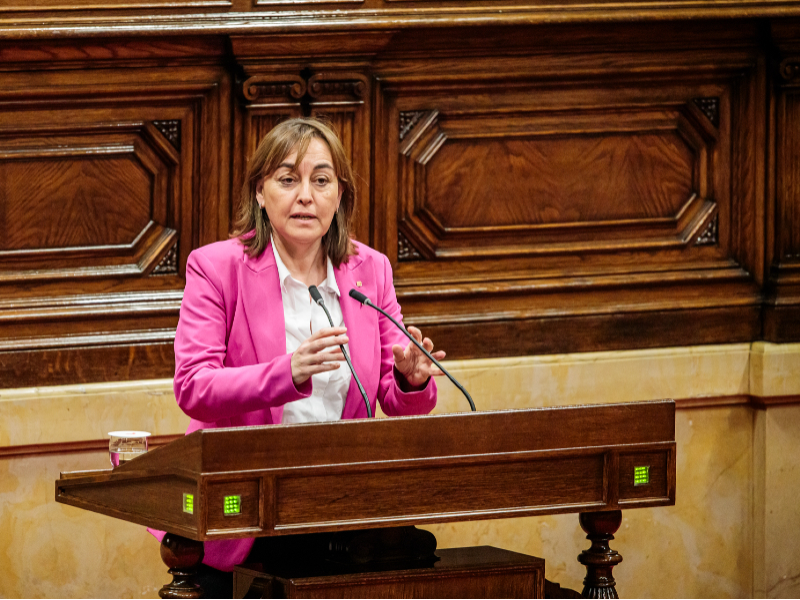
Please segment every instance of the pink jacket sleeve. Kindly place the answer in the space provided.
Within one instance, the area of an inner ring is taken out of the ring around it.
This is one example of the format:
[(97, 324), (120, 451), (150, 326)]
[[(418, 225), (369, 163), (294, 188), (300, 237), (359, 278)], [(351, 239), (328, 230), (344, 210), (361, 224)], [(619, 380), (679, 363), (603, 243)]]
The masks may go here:
[[(412, 392), (403, 392), (398, 385), (396, 377), (402, 377), (394, 368), (392, 345), (397, 344), (403, 347), (410, 343), (407, 337), (395, 327), (391, 321), (383, 316), (379, 316), (378, 320), (380, 336), (381, 358), (381, 369), (378, 396), (383, 412), (388, 416), (422, 415), (430, 413), (436, 405), (437, 397), (437, 387), (432, 377), (424, 389)], [(396, 298), (391, 267), (387, 257), (383, 257), (383, 297), (377, 299), (379, 306), (399, 322), (403, 323), (400, 306)]]
[(193, 252), (188, 259), (186, 273), (186, 285), (174, 344), (176, 361), (174, 389), (178, 405), (191, 418), (205, 422), (212, 422), (249, 412), (282, 405), (288, 402), (309, 396), (312, 391), (311, 378), (297, 389), (291, 378), (291, 354), (283, 353), (270, 362), (237, 367), (225, 367), (229, 319), (233, 307), (226, 307), (222, 281), (211, 261), (199, 252)]

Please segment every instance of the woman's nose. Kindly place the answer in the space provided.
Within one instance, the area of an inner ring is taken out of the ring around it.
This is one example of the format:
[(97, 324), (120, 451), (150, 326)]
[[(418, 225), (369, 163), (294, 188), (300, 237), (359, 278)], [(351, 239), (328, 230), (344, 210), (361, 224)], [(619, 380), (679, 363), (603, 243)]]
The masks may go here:
[(312, 187), (310, 181), (301, 181), (298, 192), (298, 200), (302, 203), (306, 204), (312, 201)]

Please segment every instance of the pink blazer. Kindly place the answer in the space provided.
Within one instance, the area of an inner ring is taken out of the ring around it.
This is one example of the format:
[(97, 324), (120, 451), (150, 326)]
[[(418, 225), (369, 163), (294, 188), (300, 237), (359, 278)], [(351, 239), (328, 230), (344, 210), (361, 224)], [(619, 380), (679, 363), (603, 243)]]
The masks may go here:
[[(271, 245), (257, 258), (249, 258), (236, 238), (202, 247), (191, 253), (187, 262), (186, 283), (174, 345), (176, 360), (174, 389), (178, 404), (191, 419), (187, 434), (199, 429), (277, 424), (281, 423), (284, 404), (311, 395), (311, 380), (295, 387), (291, 375), (291, 355), (286, 353), (285, 325), (278, 272)], [(432, 379), (422, 391), (406, 393), (398, 387), (394, 374), (391, 348), (395, 343), (405, 347), (408, 341), (387, 319), (348, 296), (350, 288), (356, 288), (399, 321), (402, 317), (393, 286), (391, 267), (385, 255), (356, 242), (358, 254), (335, 270), (344, 322), (348, 332), (351, 360), (375, 411), (376, 400), (380, 402), (383, 412), (390, 416), (428, 414), (436, 405), (436, 386)], [(253, 544), (253, 539), (206, 542), (204, 563), (217, 569), (229, 571), (246, 558)], [(366, 408), (355, 381), (351, 380), (341, 419), (367, 418)], [(153, 532), (160, 540), (164, 533)]]

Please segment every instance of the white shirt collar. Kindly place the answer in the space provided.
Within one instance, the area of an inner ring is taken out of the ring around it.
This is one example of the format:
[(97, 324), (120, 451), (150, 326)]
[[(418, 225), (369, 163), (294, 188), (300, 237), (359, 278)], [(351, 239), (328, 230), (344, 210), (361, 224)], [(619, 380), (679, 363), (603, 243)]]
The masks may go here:
[[(326, 279), (317, 287), (324, 290), (335, 293), (337, 297), (342, 297), (336, 281), (334, 269), (330, 258), (326, 256), (326, 264), (327, 268)], [(286, 285), (287, 277), (296, 282), (282, 260), (273, 239), (271, 235), (271, 243), (277, 267), (282, 290), (286, 292)]]

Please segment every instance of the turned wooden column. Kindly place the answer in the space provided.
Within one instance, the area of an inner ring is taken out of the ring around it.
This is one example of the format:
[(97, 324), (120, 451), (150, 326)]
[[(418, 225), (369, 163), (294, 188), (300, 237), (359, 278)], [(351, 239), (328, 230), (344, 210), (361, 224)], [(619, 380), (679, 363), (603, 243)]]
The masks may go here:
[(612, 574), (613, 567), (622, 561), (621, 555), (609, 547), (608, 542), (612, 540), (621, 523), (621, 510), (613, 511), (580, 513), (579, 520), (581, 527), (587, 534), (587, 539), (592, 542), (591, 547), (581, 553), (578, 557), (579, 562), (585, 566), (587, 570), (582, 596), (586, 598), (619, 598), (615, 586), (615, 581)]
[(168, 532), (162, 540), (160, 552), (162, 560), (169, 568), (169, 572), (173, 577), (172, 582), (162, 587), (159, 591), (160, 598), (171, 598), (194, 599), (204, 597), (204, 591), (195, 580), (197, 569), (204, 556), (204, 548), (203, 543), (185, 538)]

